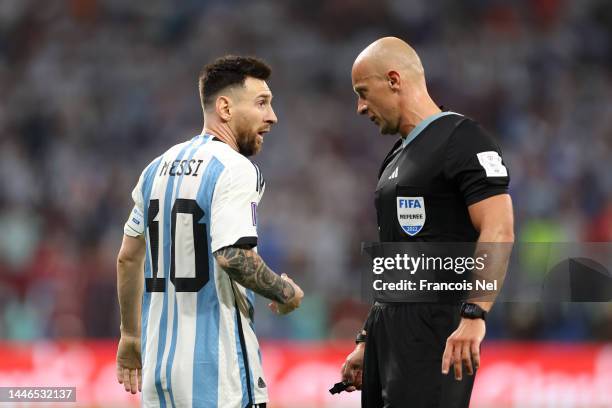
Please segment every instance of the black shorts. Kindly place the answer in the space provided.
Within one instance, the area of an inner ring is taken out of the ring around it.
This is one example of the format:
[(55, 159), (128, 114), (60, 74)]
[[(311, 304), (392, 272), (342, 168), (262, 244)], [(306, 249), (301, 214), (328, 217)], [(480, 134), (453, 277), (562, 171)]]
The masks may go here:
[(444, 304), (408, 303), (374, 305), (365, 327), (367, 334), (367, 341), (365, 350), (362, 392), (362, 408), (468, 408), (475, 375), (471, 376), (463, 372), (463, 380), (455, 381), (452, 366), (448, 375), (441, 374), (441, 362), (447, 338), (458, 326), (460, 319), (460, 306)]

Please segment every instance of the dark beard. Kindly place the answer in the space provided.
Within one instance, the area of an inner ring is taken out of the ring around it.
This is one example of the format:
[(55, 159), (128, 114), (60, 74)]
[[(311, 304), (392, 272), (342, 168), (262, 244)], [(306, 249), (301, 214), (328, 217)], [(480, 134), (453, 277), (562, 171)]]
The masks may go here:
[(249, 138), (245, 136), (237, 140), (238, 149), (241, 154), (247, 157), (253, 156), (256, 152), (256, 137)]

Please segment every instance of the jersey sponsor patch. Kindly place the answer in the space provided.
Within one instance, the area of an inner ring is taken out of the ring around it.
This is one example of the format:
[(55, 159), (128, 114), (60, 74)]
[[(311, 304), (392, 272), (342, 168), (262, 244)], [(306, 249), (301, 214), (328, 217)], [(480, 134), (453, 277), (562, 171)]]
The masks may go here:
[(477, 153), (477, 157), (480, 164), (484, 169), (487, 177), (507, 177), (508, 175), (506, 167), (503, 165), (501, 156), (495, 151), (487, 151), (483, 152)]
[(401, 197), (397, 196), (397, 217), (400, 225), (404, 232), (411, 236), (413, 236), (419, 233), (423, 227), (426, 219), (425, 203), (423, 197)]
[(135, 237), (144, 234), (144, 218), (143, 213), (139, 210), (137, 206), (134, 207), (127, 222), (125, 223), (124, 228), (124, 234)]

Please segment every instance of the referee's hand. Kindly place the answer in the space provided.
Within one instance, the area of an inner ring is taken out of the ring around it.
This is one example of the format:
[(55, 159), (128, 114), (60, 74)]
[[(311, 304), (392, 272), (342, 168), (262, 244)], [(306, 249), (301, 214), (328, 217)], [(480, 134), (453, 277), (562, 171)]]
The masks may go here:
[(480, 366), (480, 345), (485, 336), (486, 328), (485, 321), (481, 319), (470, 319), (462, 318), (458, 328), (448, 337), (442, 360), (442, 373), (447, 375), (452, 364), (454, 368), (455, 380), (462, 380), (462, 365), (465, 365), (467, 374), (473, 375), (475, 371)]
[(353, 384), (346, 388), (347, 393), (357, 390), (361, 390), (362, 382), (363, 364), (365, 347), (365, 343), (362, 342), (357, 345), (352, 353), (348, 355), (341, 369), (341, 373), (342, 381)]

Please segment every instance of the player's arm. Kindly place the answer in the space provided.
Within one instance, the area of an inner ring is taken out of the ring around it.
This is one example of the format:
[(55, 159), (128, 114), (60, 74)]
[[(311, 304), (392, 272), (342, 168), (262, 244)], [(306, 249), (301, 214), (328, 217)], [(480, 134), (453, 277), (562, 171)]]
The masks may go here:
[(258, 253), (248, 247), (230, 246), (217, 250), (214, 255), (219, 265), (227, 272), (231, 279), (278, 304), (277, 306), (273, 303), (269, 306), (276, 312), (283, 314), (287, 313), (299, 307), (303, 294), (302, 290), (288, 277), (284, 274), (280, 276), (273, 272), (265, 263)]
[[(489, 258), (492, 262), (487, 267), (488, 271), (497, 278), (505, 274), (511, 249), (511, 245), (514, 241), (512, 203), (509, 194), (500, 194), (485, 199), (469, 206), (468, 209), (472, 223), (479, 233), (478, 245), (475, 252), (493, 252)], [(480, 364), (480, 346), (486, 332), (486, 325), (483, 319), (472, 319), (462, 317), (459, 326), (448, 338), (442, 361), (442, 372), (446, 375), (453, 364), (455, 377), (458, 381), (462, 379), (462, 365), (466, 366), (466, 372), (471, 376)], [(469, 301), (475, 303), (487, 312), (492, 308), (493, 302), (489, 301)]]
[(143, 236), (136, 237), (124, 235), (122, 243), (117, 259), (117, 286), (121, 320), (121, 331), (122, 335), (135, 336), (140, 336), (140, 311), (144, 285), (144, 276), (143, 272), (145, 255), (145, 241)]
[(140, 344), (140, 316), (144, 282), (144, 276), (143, 271), (145, 255), (145, 241), (142, 235), (134, 236), (124, 235), (123, 240), (117, 259), (117, 288), (121, 319), (121, 336), (117, 353), (117, 381), (124, 385), (125, 390), (134, 394), (141, 389), (142, 377), (141, 370), (142, 366)]

